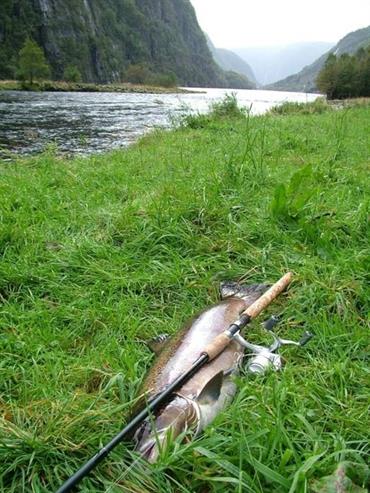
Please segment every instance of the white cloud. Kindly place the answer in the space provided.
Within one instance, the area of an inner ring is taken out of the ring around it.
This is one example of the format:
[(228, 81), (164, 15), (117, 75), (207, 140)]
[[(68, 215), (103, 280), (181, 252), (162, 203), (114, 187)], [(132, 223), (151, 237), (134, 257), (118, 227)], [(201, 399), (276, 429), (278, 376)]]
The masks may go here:
[(208, 34), (217, 47), (229, 48), (281, 44), (304, 41), (331, 41), (335, 42), (351, 31), (370, 25), (370, 0), (312, 0), (308, 1), (292, 0), (190, 0), (196, 11), (201, 28)]

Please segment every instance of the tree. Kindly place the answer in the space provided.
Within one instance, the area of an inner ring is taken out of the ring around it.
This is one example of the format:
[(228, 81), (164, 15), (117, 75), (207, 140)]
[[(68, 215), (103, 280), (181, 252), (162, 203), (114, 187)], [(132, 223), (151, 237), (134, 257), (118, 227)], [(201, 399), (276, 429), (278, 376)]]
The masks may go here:
[(65, 68), (64, 73), (64, 79), (68, 82), (73, 82), (78, 83), (76, 82), (81, 82), (82, 78), (81, 73), (78, 68), (74, 65), (69, 65)]
[(333, 99), (336, 97), (337, 83), (338, 76), (337, 63), (337, 59), (335, 55), (331, 53), (328, 57), (323, 68), (318, 75), (316, 82), (317, 86), (319, 90), (327, 95), (328, 99)]
[(367, 48), (360, 48), (354, 55), (342, 54), (338, 59), (334, 54), (330, 54), (323, 68), (320, 72), (316, 81), (319, 90), (326, 94), (329, 99), (340, 99), (358, 97), (366, 97), (370, 96), (370, 46)]
[(19, 58), (18, 75), (22, 80), (26, 80), (32, 85), (35, 79), (45, 78), (50, 74), (50, 70), (45, 58), (44, 52), (33, 39), (28, 38), (19, 53)]
[(365, 97), (370, 97), (370, 45), (367, 50), (363, 49), (358, 52), (359, 64), (359, 78), (360, 94)]
[(346, 53), (340, 56), (337, 60), (337, 70), (338, 74), (337, 83), (337, 91), (336, 98), (341, 99), (355, 97), (359, 95), (359, 76), (356, 57), (350, 55)]

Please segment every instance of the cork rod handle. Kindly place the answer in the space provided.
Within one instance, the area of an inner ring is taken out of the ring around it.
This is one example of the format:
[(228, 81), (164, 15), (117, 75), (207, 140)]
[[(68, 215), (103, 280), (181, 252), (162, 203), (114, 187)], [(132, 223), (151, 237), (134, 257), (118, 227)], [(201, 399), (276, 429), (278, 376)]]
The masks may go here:
[(260, 297), (242, 313), (245, 315), (248, 315), (251, 319), (255, 318), (289, 285), (292, 279), (293, 275), (290, 271), (274, 284)]
[[(286, 274), (278, 281), (274, 284), (259, 298), (242, 313), (241, 316), (247, 316), (252, 319), (258, 316), (291, 282), (293, 274), (290, 272)], [(208, 356), (208, 361), (210, 361), (217, 357), (228, 345), (233, 337), (228, 330), (218, 335), (207, 347), (206, 347), (202, 353)]]

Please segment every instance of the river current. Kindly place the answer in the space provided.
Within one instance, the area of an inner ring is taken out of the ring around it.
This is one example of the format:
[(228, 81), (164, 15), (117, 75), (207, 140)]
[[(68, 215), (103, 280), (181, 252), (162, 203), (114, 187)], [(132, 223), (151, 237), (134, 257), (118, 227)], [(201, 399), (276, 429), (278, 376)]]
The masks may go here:
[(168, 128), (186, 112), (207, 112), (213, 102), (222, 100), (226, 94), (235, 93), (240, 105), (249, 108), (252, 114), (262, 114), (275, 105), (288, 101), (305, 102), (314, 100), (318, 95), (311, 94), (249, 90), (197, 89), (198, 92), (183, 94), (96, 93), (20, 92), (16, 91), (0, 92), (0, 158), (8, 158), (12, 155), (26, 155), (42, 152), (48, 145), (53, 145), (61, 152), (69, 154), (87, 154), (105, 152), (114, 148), (127, 146), (145, 133), (157, 127)]

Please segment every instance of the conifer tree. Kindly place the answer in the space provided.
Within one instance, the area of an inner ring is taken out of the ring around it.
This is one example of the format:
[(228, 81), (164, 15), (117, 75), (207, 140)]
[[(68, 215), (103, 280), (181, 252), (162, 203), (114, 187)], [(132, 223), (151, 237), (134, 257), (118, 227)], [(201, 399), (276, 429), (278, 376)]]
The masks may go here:
[(366, 51), (365, 49), (358, 54), (359, 56), (359, 87), (360, 95), (366, 97), (370, 97), (370, 46)]
[(325, 64), (323, 68), (320, 72), (317, 78), (316, 83), (319, 90), (327, 95), (328, 99), (333, 99), (336, 97), (337, 77), (337, 59), (334, 54), (330, 54), (327, 59)]

